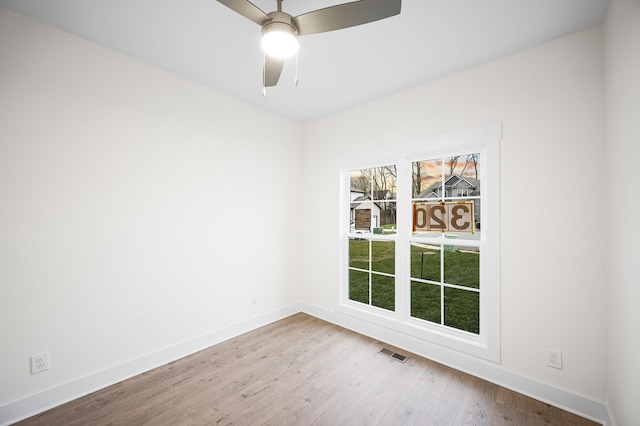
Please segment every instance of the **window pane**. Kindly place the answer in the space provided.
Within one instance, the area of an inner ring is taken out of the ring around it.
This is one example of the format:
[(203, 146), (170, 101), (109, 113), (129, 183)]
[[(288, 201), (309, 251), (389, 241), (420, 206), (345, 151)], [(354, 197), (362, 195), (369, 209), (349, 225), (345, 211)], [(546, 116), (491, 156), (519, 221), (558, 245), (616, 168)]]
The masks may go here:
[(473, 333), (479, 334), (479, 293), (471, 291), (449, 288), (444, 288), (445, 298), (445, 325)]
[(372, 283), (371, 290), (372, 294), (371, 301), (372, 305), (378, 307), (393, 311), (395, 310), (395, 278), (372, 273)]
[(370, 201), (366, 200), (359, 200), (357, 199), (351, 203), (351, 210), (350, 214), (351, 220), (351, 232), (370, 232), (372, 227), (377, 225), (379, 214), (379, 207)]
[(367, 304), (369, 304), (369, 273), (365, 272), (357, 271), (353, 270), (349, 270), (349, 299), (352, 300)]
[(377, 203), (380, 208), (380, 230), (374, 229), (374, 233), (379, 232), (386, 235), (395, 234), (397, 229), (397, 203), (395, 202), (382, 201)]
[(365, 169), (361, 170), (352, 170), (350, 173), (351, 197), (352, 202), (356, 198), (360, 196), (369, 196), (371, 191), (371, 173), (367, 171), (370, 169)]
[(372, 185), (372, 200), (376, 201), (381, 200), (389, 200), (396, 199), (396, 183), (397, 177), (396, 168), (395, 164), (390, 166), (376, 167), (377, 168), (368, 169), (367, 174), (369, 172)]
[(437, 200), (441, 197), (442, 167), (442, 161), (439, 159), (435, 160), (412, 162), (412, 198), (428, 199)]
[(475, 288), (479, 288), (479, 261), (480, 255), (477, 248), (460, 247), (444, 245), (444, 283)]
[[(425, 200), (421, 201), (414, 201), (412, 205), (412, 210), (413, 220), (412, 225), (414, 230), (413, 235), (415, 237), (432, 237), (430, 238), (440, 237), (446, 228), (446, 223), (440, 218), (438, 214), (434, 214), (431, 210), (433, 200), (428, 204), (426, 203), (430, 200)], [(430, 230), (425, 230), (426, 225), (432, 229)], [(438, 205), (436, 209), (440, 208), (439, 203), (434, 203)]]
[(469, 196), (479, 196), (481, 191), (480, 184), (480, 154), (477, 153), (458, 156), (448, 157), (445, 163), (445, 176), (446, 186), (449, 191), (448, 196), (455, 196), (459, 189), (467, 190)]
[(440, 324), (441, 322), (441, 286), (419, 282), (411, 281), (411, 316), (417, 318)]
[(375, 271), (391, 274), (395, 274), (395, 243), (392, 241), (372, 241), (372, 270)]
[(350, 238), (349, 241), (349, 267), (357, 268), (362, 269), (369, 269), (369, 241)]
[(422, 244), (411, 244), (411, 277), (434, 281), (441, 282), (441, 250), (439, 246), (434, 246)]

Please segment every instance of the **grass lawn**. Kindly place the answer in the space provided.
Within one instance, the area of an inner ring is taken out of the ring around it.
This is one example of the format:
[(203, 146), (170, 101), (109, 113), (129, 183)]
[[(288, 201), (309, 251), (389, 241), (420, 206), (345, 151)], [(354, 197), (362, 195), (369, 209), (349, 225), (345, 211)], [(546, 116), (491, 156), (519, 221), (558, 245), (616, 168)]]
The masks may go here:
[[(350, 254), (348, 266), (371, 271), (369, 272), (355, 271), (351, 270), (349, 278), (350, 282), (349, 295), (350, 299), (368, 304), (371, 297), (371, 305), (389, 310), (395, 310), (395, 278), (380, 274), (380, 273), (395, 274), (395, 242), (389, 241), (350, 240), (349, 249)], [(371, 276), (371, 288), (369, 284), (369, 276)]]
[[(441, 248), (426, 247), (411, 245), (411, 278), (433, 281), (436, 283), (427, 283), (416, 280), (411, 280), (411, 316), (440, 324), (442, 320), (442, 300), (444, 300), (444, 325), (477, 334), (479, 333), (479, 293), (440, 285), (442, 274), (445, 283), (475, 289), (479, 289), (479, 253), (462, 250), (445, 250), (441, 258)], [(395, 268), (395, 243), (391, 241), (349, 240), (349, 267), (363, 269), (368, 272), (349, 270), (349, 299), (393, 311), (395, 307), (395, 279), (379, 273), (394, 274)], [(440, 268), (443, 256), (444, 268)]]

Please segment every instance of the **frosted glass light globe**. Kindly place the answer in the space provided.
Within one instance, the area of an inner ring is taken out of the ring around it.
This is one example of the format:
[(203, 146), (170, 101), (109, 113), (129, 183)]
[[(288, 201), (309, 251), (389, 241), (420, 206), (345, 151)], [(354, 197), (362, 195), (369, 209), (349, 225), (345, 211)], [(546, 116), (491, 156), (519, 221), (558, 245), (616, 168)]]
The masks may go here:
[(297, 53), (299, 49), (299, 44), (295, 29), (288, 25), (283, 23), (275, 23), (264, 26), (262, 33), (261, 45), (264, 52), (269, 56), (280, 59), (286, 59), (291, 57)]

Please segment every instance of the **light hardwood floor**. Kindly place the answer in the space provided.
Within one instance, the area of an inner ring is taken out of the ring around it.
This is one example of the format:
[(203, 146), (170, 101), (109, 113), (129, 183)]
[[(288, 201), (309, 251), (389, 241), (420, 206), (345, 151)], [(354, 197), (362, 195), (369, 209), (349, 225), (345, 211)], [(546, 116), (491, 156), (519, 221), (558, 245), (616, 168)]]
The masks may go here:
[[(439, 425), (596, 425), (590, 421), (511, 391), (304, 314), (298, 314), (240, 336), (18, 423), (22, 425)], [(384, 347), (409, 357), (404, 364), (378, 353)]]

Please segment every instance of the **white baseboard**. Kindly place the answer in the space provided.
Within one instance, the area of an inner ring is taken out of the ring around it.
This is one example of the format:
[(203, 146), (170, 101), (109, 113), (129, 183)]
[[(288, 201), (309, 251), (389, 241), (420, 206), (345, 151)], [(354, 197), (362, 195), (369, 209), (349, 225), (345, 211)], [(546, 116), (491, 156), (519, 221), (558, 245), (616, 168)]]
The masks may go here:
[(0, 425), (5, 426), (19, 421), (127, 379), (197, 352), (224, 341), (302, 311), (300, 305), (295, 304), (277, 310), (260, 315), (215, 331), (199, 337), (185, 341), (149, 354), (71, 381), (0, 406)]
[(605, 404), (508, 371), (498, 365), (418, 339), (396, 331), (382, 327), (336, 311), (328, 310), (311, 304), (301, 304), (302, 311), (313, 316), (403, 349), (413, 353), (472, 375), (562, 409), (607, 426), (613, 426), (609, 412)]
[(607, 426), (617, 426), (614, 415), (608, 402), (605, 404), (606, 408), (609, 422)]
[(32, 416), (173, 361), (192, 354), (211, 346), (299, 312), (305, 313), (395, 346), (424, 357), (467, 373), (608, 426), (615, 426), (609, 413), (608, 407), (604, 404), (505, 370), (497, 365), (465, 355), (341, 313), (313, 305), (301, 303), (288, 306), (215, 331), (206, 335), (173, 345), (158, 351), (35, 394), (0, 406), (0, 425), (5, 426)]

